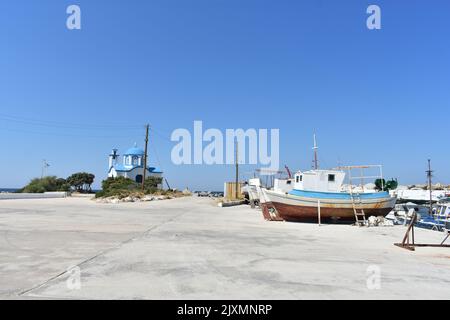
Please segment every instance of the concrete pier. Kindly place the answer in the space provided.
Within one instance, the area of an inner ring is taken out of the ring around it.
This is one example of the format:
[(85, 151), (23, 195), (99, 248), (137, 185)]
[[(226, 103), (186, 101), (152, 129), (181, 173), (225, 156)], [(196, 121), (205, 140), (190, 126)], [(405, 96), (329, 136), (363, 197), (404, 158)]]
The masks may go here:
[(67, 192), (48, 192), (44, 193), (0, 193), (0, 200), (16, 200), (35, 199), (50, 199), (65, 198), (69, 195), (68, 194)]
[[(36, 298), (83, 299), (369, 299), (448, 299), (450, 291), (450, 250), (438, 248), (418, 248), (415, 253), (393, 246), (401, 240), (406, 227), (359, 228), (347, 225), (323, 225), (264, 221), (261, 212), (246, 206), (219, 208), (213, 199), (190, 197), (170, 200), (140, 203), (103, 204), (84, 198), (21, 200), (5, 200), (0, 202), (0, 299), (32, 299)], [(442, 233), (416, 229), (416, 242), (439, 242), (444, 238)], [(80, 287), (74, 286), (79, 278)]]

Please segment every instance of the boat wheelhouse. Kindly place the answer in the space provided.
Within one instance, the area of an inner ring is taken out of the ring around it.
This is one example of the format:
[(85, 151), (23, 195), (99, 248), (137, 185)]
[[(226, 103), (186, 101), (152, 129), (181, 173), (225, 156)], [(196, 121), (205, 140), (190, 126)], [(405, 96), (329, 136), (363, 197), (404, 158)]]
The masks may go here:
[(446, 199), (439, 201), (437, 205), (433, 210), (433, 219), (437, 230), (441, 230), (445, 227), (450, 223), (450, 199)]

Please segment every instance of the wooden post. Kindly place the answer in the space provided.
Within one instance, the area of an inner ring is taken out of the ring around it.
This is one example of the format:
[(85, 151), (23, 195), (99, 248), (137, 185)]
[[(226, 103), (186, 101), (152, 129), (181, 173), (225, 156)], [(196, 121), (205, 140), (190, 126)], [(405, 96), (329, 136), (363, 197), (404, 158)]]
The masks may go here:
[(318, 203), (318, 223), (320, 227), (321, 224), (321, 203), (319, 198)]
[(235, 196), (237, 201), (239, 198), (239, 178), (239, 162), (238, 148), (238, 144), (237, 140), (235, 144), (236, 152), (236, 160), (235, 158), (236, 171), (235, 184), (236, 182), (235, 189)]
[[(407, 229), (404, 237), (402, 242), (402, 246), (405, 247), (409, 247), (410, 243), (410, 232), (414, 233), (414, 226), (417, 216), (415, 212), (414, 212), (411, 218), (410, 224), (409, 225)], [(412, 243), (414, 246), (414, 235), (413, 238), (413, 243)]]
[(432, 160), (428, 159), (428, 171), (427, 169), (428, 184), (430, 200), (429, 209), (429, 214), (431, 217), (432, 213), (432, 175), (433, 171), (431, 169), (431, 161)]

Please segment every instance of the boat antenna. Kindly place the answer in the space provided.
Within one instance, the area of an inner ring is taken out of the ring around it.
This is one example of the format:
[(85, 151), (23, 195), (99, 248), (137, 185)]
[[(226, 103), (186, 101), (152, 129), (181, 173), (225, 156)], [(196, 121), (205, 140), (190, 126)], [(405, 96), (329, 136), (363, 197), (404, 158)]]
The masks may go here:
[(42, 164), (41, 179), (45, 177), (46, 173), (46, 169), (50, 166), (48, 162), (46, 161), (48, 160), (43, 159)]
[(432, 176), (433, 171), (431, 169), (431, 161), (432, 160), (428, 159), (428, 170), (426, 171), (428, 180), (428, 186), (430, 198), (429, 211), (430, 216), (432, 213), (432, 180), (433, 174)]
[(292, 175), (290, 170), (288, 166), (286, 165), (285, 164), (285, 168), (287, 172), (289, 180), (290, 179), (292, 179)]
[(316, 135), (314, 132), (314, 148), (313, 146), (314, 154), (314, 169), (317, 170), (318, 168), (318, 149), (316, 137)]

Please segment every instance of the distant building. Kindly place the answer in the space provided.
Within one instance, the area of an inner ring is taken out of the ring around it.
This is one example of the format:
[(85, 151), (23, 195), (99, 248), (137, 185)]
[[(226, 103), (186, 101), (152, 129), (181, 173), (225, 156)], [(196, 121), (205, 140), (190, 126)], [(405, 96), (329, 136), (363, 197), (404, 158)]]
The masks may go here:
[[(108, 177), (115, 177), (122, 176), (133, 180), (138, 183), (141, 183), (143, 179), (144, 155), (144, 150), (135, 146), (127, 150), (124, 154), (122, 158), (122, 163), (120, 163), (119, 158), (120, 156), (117, 149), (113, 149), (111, 154), (109, 156), (109, 164)], [(146, 177), (162, 177), (163, 172), (157, 168), (153, 167), (147, 165)]]

